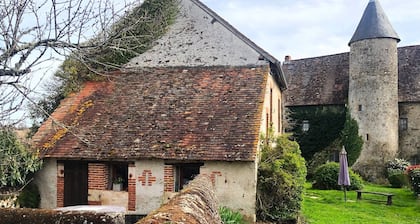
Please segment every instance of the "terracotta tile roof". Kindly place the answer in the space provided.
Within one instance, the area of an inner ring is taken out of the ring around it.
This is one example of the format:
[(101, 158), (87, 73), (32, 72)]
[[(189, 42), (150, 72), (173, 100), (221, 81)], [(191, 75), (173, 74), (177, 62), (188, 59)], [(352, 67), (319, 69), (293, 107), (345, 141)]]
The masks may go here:
[(125, 72), (114, 76), (111, 81), (103, 83), (89, 83), (78, 93), (64, 100), (60, 106), (52, 116), (70, 128), (65, 129), (50, 120), (44, 123), (34, 138), (37, 147), (41, 149), (44, 157), (84, 159), (123, 159), (152, 158), (182, 160), (204, 160), (251, 161), (255, 159), (261, 120), (262, 107), (269, 66), (255, 68), (241, 67), (208, 67), (198, 68), (188, 67), (166, 68), (152, 68), (134, 72)]
[[(340, 104), (345, 104), (347, 99), (348, 91), (349, 69), (349, 53), (338, 54), (290, 61), (284, 64), (283, 68), (288, 84), (288, 88), (285, 92), (286, 99), (284, 104), (288, 106), (321, 105)], [(415, 46), (398, 47), (399, 102), (420, 102), (420, 45)]]

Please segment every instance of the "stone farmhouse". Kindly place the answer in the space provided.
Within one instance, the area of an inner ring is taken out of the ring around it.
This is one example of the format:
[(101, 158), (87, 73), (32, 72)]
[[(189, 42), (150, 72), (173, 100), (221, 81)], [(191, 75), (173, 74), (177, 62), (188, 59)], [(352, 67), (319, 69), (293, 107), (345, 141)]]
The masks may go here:
[[(376, 181), (383, 177), (384, 164), (395, 157), (404, 158), (418, 165), (420, 157), (420, 46), (396, 47), (400, 40), (379, 3), (377, 0), (370, 0), (359, 24), (349, 43), (350, 51), (345, 53), (296, 60), (286, 57), (283, 67), (288, 84), (288, 89), (285, 93), (285, 108), (320, 106), (346, 106), (354, 119), (359, 123), (359, 133), (365, 142), (360, 156), (353, 167), (366, 178), (372, 181)], [(310, 127), (310, 123), (305, 125)]]
[(164, 36), (148, 51), (131, 60), (122, 71), (111, 73), (109, 81), (85, 83), (82, 89), (63, 100), (50, 119), (43, 123), (33, 139), (35, 146), (39, 149), (44, 160), (44, 166), (36, 176), (36, 183), (40, 186), (41, 208), (52, 208), (75, 205), (122, 205), (132, 214), (146, 214), (159, 207), (198, 174), (205, 173), (212, 177), (220, 204), (240, 211), (251, 219), (255, 219), (257, 169), (261, 133), (266, 133), (271, 123), (276, 133), (282, 134), (282, 93), (287, 87), (279, 61), (259, 47), (198, 0), (180, 0), (177, 19)]

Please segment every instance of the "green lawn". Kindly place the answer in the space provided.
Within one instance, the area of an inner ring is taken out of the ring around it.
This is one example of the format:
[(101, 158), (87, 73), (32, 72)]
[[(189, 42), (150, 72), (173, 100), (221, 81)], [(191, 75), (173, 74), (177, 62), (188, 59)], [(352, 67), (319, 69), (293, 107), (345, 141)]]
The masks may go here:
[[(307, 183), (304, 198), (302, 211), (307, 223), (312, 224), (351, 224), (355, 223), (390, 224), (403, 224), (420, 223), (420, 200), (416, 198), (410, 190), (405, 188), (399, 189), (381, 186), (366, 184), (363, 190), (370, 191), (394, 193), (392, 206), (386, 206), (386, 196), (377, 196), (369, 194), (363, 195), (363, 200), (357, 201), (355, 191), (347, 192), (347, 202), (344, 202), (344, 195), (343, 191), (331, 190), (319, 190), (311, 189), (311, 185)], [(375, 201), (369, 200), (365, 200), (365, 198), (376, 199)]]

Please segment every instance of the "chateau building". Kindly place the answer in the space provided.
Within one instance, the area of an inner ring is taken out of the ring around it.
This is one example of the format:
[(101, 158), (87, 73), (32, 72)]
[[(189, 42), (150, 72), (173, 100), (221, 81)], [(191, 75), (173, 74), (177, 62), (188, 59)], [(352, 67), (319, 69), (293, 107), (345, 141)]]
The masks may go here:
[(359, 128), (359, 134), (362, 138), (364, 143), (361, 153), (353, 168), (368, 179), (374, 181), (383, 177), (384, 164), (395, 157), (404, 158), (418, 164), (420, 156), (420, 46), (396, 47), (400, 39), (394, 30), (378, 0), (370, 0), (355, 32), (349, 43), (350, 52), (297, 60), (286, 58), (283, 67), (289, 87), (285, 94), (285, 108), (322, 105), (327, 106), (345, 105), (350, 112), (352, 118), (357, 121)]

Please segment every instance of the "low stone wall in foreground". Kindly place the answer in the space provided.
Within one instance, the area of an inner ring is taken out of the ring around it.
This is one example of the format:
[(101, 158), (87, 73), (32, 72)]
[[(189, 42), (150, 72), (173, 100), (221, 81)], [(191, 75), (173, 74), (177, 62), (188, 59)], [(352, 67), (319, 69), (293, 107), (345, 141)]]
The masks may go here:
[(23, 208), (15, 209), (9, 209), (4, 208), (0, 210), (0, 224), (45, 224), (49, 223), (58, 224), (81, 224), (85, 223), (90, 224), (90, 223), (99, 224), (124, 224), (124, 213), (104, 213), (88, 212), (66, 211), (49, 210), (39, 209), (21, 209)]
[(136, 224), (146, 224), (169, 223), (207, 224), (218, 224), (222, 223), (218, 211), (217, 201), (212, 183), (210, 177), (204, 174), (201, 174), (191, 181), (183, 191), (158, 209), (152, 212), (146, 217), (138, 221)]

